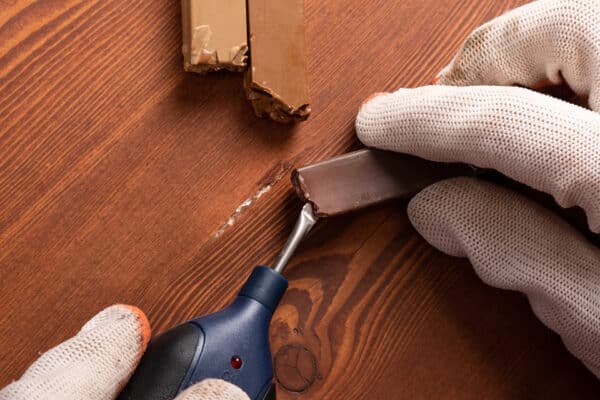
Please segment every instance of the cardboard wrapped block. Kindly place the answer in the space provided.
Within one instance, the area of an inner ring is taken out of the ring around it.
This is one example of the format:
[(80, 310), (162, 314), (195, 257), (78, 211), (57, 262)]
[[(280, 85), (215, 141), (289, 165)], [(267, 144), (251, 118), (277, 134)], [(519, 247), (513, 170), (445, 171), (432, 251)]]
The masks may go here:
[(225, 69), (236, 71), (242, 71), (247, 67), (247, 46), (246, 0), (182, 0), (182, 15), (184, 67), (186, 71), (203, 72)]
[(293, 122), (307, 119), (310, 113), (308, 86), (306, 71), (306, 49), (304, 27), (304, 0), (248, 0), (248, 16), (250, 51), (250, 66), (247, 71), (244, 82), (246, 94), (252, 105), (257, 116), (270, 118), (279, 122)]

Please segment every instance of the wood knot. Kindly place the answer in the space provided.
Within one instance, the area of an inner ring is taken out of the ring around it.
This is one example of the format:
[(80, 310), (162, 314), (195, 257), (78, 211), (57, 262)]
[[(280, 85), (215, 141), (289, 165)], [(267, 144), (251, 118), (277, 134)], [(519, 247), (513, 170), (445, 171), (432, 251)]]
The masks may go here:
[(317, 362), (315, 357), (311, 351), (305, 347), (299, 344), (288, 344), (281, 347), (274, 356), (275, 376), (280, 385), (289, 391), (296, 392), (302, 392), (307, 390), (314, 382), (317, 376)]

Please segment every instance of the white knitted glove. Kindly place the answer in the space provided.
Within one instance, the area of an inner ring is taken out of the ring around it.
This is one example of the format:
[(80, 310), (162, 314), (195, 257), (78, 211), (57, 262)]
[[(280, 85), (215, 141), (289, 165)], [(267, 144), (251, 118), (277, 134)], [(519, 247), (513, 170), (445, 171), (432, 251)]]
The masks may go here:
[[(12, 383), (0, 391), (0, 400), (110, 400), (116, 397), (134, 371), (146, 347), (150, 337), (150, 328), (144, 313), (135, 307), (116, 305), (103, 310), (87, 323), (76, 336), (62, 343), (43, 354), (29, 368), (19, 380)], [(240, 389), (222, 380), (207, 380), (189, 388), (178, 396), (176, 400), (247, 400), (248, 396)]]
[(596, 0), (542, 0), (530, 3), (505, 14), (485, 24), (472, 33), (450, 65), (443, 69), (438, 79), (438, 84), (459, 86), (476, 85), (518, 85), (528, 87), (535, 87), (546, 82), (557, 84), (566, 82), (572, 90), (581, 95), (589, 95), (590, 108), (600, 112), (600, 2)]
[[(402, 89), (392, 94), (378, 96), (363, 105), (357, 117), (356, 127), (359, 138), (368, 146), (408, 153), (436, 161), (465, 162), (481, 167), (495, 169), (534, 188), (551, 194), (562, 207), (581, 206), (586, 213), (590, 230), (600, 232), (600, 114), (523, 88), (492, 86), (457, 86), (478, 84), (493, 85), (518, 84), (532, 86), (546, 78), (557, 84), (561, 75), (577, 93), (589, 93), (591, 106), (599, 112), (598, 92), (600, 83), (600, 0), (542, 0), (517, 9), (488, 23), (474, 32), (451, 64), (442, 71), (439, 82), (447, 86), (433, 86), (416, 89)], [(447, 254), (468, 258), (482, 280), (493, 286), (523, 292), (541, 321), (560, 335), (567, 348), (600, 379), (600, 251), (554, 214), (520, 195), (494, 185), (471, 178), (458, 178), (435, 184), (413, 198), (408, 211), (412, 223), (428, 242)]]

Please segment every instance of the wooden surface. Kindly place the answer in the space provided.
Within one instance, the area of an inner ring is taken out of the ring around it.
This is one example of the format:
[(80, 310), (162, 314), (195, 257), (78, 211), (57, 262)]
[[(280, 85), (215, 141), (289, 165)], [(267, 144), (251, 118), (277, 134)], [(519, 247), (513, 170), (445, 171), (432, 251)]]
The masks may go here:
[[(178, 1), (64, 0), (50, 1), (0, 0), (0, 355), (0, 387), (17, 378), (42, 351), (70, 337), (96, 312), (113, 303), (136, 304), (146, 311), (156, 333), (186, 319), (218, 309), (230, 301), (254, 264), (271, 262), (290, 230), (300, 207), (289, 185), (290, 168), (339, 154), (357, 146), (352, 123), (360, 102), (372, 92), (426, 84), (451, 58), (466, 35), (479, 24), (520, 3), (512, 0), (407, 0), (400, 2), (380, 0), (306, 1), (310, 86), (313, 114), (308, 122), (290, 128), (255, 118), (243, 95), (242, 76), (222, 72), (205, 77), (184, 73), (180, 51), (180, 13)], [(281, 399), (388, 399), (393, 398), (530, 399), (598, 398), (600, 383), (534, 317), (523, 296), (486, 287), (477, 279), (467, 262), (441, 255), (416, 235), (407, 220), (402, 203), (320, 223), (287, 270), (291, 286), (275, 316), (271, 332)]]

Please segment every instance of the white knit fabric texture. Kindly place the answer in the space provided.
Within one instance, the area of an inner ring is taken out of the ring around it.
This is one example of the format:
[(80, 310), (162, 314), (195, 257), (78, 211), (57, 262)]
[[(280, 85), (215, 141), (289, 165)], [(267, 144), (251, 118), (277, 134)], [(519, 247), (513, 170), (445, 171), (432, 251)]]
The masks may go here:
[(432, 185), (413, 198), (409, 205), (408, 211), (412, 224), (428, 242), (449, 255), (460, 257), (468, 257), (480, 278), (489, 285), (500, 288), (519, 291), (526, 294), (534, 312), (543, 323), (560, 335), (566, 347), (600, 379), (600, 250), (586, 241), (579, 233), (551, 212), (522, 196), (495, 185), (472, 178), (456, 178)]
[(494, 86), (457, 87), (449, 86), (430, 86), (414, 89), (401, 89), (394, 93), (380, 96), (363, 105), (357, 117), (356, 128), (360, 140), (368, 146), (412, 154), (431, 160), (450, 162), (464, 162), (485, 168), (493, 168), (516, 180), (552, 195), (562, 207), (581, 206), (586, 212), (590, 229), (596, 232), (600, 231), (600, 121), (600, 114), (523, 88)]
[(249, 400), (248, 396), (238, 387), (222, 380), (214, 379), (207, 379), (187, 389), (178, 396), (175, 400)]
[(127, 306), (118, 305), (107, 308), (85, 324), (77, 335), (43, 354), (24, 374), (21, 379), (9, 385), (0, 391), (0, 400), (109, 400), (114, 398), (129, 378), (135, 368), (144, 345), (141, 332), (146, 320), (140, 321), (140, 315)]
[(439, 83), (445, 85), (508, 85), (517, 84), (522, 86), (531, 87), (545, 80), (558, 83), (564, 79), (576, 93), (590, 95), (590, 105), (593, 110), (600, 111), (600, 0), (540, 0), (525, 5), (509, 12), (485, 24), (471, 34), (451, 64), (442, 71)]

